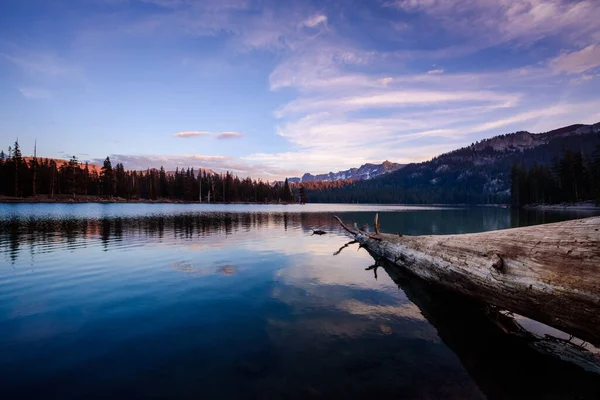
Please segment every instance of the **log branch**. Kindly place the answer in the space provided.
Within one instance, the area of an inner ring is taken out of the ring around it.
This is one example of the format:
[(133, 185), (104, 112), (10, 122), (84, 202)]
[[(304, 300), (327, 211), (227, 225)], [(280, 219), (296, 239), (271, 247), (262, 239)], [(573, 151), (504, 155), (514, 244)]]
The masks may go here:
[(345, 225), (339, 217), (334, 215), (333, 217), (337, 220), (344, 230), (345, 230), (352, 235), (356, 235), (357, 231), (352, 230)]
[(332, 254), (335, 256), (341, 253), (343, 249), (344, 249), (351, 245), (358, 243), (358, 241), (356, 240), (354, 240), (347, 243), (342, 246), (335, 252)]

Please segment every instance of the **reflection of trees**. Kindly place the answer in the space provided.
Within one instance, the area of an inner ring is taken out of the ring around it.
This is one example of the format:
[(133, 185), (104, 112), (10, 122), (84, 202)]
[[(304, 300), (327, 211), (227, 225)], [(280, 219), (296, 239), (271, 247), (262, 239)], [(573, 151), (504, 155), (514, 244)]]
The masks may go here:
[(86, 245), (86, 240), (100, 240), (104, 249), (109, 250), (111, 246), (117, 246), (127, 238), (134, 238), (139, 241), (185, 240), (220, 234), (231, 235), (263, 229), (280, 229), (286, 231), (291, 227), (299, 228), (301, 232), (312, 233), (312, 228), (319, 227), (332, 231), (338, 231), (338, 226), (331, 221), (331, 217), (328, 213), (314, 214), (286, 213), (229, 213), (164, 215), (129, 218), (74, 219), (22, 219), (0, 220), (0, 252), (6, 252), (14, 264), (23, 248), (25, 242), (33, 254), (46, 252), (63, 248), (72, 248)]
[[(282, 234), (295, 232), (311, 234), (315, 228), (330, 232), (340, 232), (340, 228), (329, 213), (315, 213), (252, 212), (248, 213), (188, 213), (176, 215), (158, 215), (139, 217), (124, 217), (93, 219), (77, 219), (73, 218), (59, 219), (27, 218), (0, 219), (0, 252), (6, 252), (14, 264), (25, 242), (34, 253), (52, 251), (64, 245), (68, 248), (84, 246), (91, 239), (99, 239), (106, 250), (127, 238), (136, 238), (136, 240), (174, 240), (200, 238), (205, 236), (223, 234), (227, 236), (262, 229), (282, 229)], [(560, 214), (521, 211), (512, 214), (506, 209), (484, 207), (452, 210), (427, 210), (404, 212), (392, 212), (382, 215), (383, 230), (389, 232), (401, 231), (406, 234), (441, 234), (463, 232), (472, 232), (559, 220)], [(360, 225), (373, 222), (374, 212), (339, 213), (344, 219), (356, 221)]]
[[(585, 370), (579, 366), (535, 349), (537, 344), (551, 339), (540, 339), (525, 331), (510, 317), (465, 297), (452, 293), (414, 277), (406, 275), (397, 267), (379, 260), (376, 264), (382, 267), (413, 303), (417, 305), (425, 317), (436, 329), (440, 337), (455, 353), (481, 390), (491, 399), (542, 398), (547, 399), (600, 398), (600, 375)], [(591, 357), (584, 360), (595, 368), (592, 354), (582, 354)], [(559, 346), (552, 349), (561, 351)]]

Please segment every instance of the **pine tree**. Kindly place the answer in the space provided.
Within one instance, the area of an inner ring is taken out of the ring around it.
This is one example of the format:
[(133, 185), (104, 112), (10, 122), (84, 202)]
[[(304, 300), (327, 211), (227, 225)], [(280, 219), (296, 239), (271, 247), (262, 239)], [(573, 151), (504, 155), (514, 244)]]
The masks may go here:
[(291, 191), (288, 179), (287, 177), (284, 182), (282, 200), (286, 202), (290, 202), (293, 201), (293, 195)]
[(170, 197), (169, 196), (169, 190), (167, 178), (166, 173), (164, 167), (161, 166), (159, 174), (160, 190), (160, 196), (164, 198)]
[(21, 163), (22, 165), (22, 156), (19, 145), (18, 140), (16, 140), (14, 146), (12, 150), (12, 157), (11, 159), (14, 166), (14, 196), (17, 197), (21, 194), (20, 188), (20, 184), (19, 179), (22, 172)]
[(600, 205), (600, 145), (598, 145), (595, 150), (593, 154), (591, 159), (590, 174), (590, 189), (596, 201), (596, 203)]
[(90, 176), (89, 165), (87, 161), (86, 161), (84, 166), (82, 180), (82, 184), (83, 194), (87, 196), (89, 191), (89, 186)]
[(519, 168), (516, 162), (512, 166), (510, 175), (511, 181), (511, 204), (514, 206), (520, 206), (520, 194), (519, 190), (520, 186), (519, 177), (520, 179), (520, 173)]
[(306, 192), (304, 186), (300, 186), (299, 189), (299, 202), (302, 204), (304, 204), (308, 203)]
[(64, 191), (69, 193), (74, 197), (79, 191), (80, 178), (79, 180), (80, 171), (79, 162), (76, 156), (72, 156), (69, 162), (66, 166), (65, 170), (67, 186)]
[(112, 168), (111, 162), (109, 157), (107, 157), (104, 162), (101, 171), (101, 179), (103, 191), (103, 195), (111, 197), (115, 195), (115, 183), (114, 172)]

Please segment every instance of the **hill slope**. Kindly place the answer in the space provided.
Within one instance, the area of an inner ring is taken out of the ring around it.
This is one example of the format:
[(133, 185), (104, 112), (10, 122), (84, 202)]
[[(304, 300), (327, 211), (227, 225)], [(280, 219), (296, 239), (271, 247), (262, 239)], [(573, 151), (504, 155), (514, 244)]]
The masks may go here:
[(551, 166), (553, 159), (560, 156), (564, 148), (581, 151), (585, 157), (590, 156), (596, 147), (600, 145), (600, 123), (592, 125), (574, 125), (539, 134), (519, 132), (497, 136), (439, 156), (427, 162), (406, 165), (401, 169), (372, 180), (356, 182), (345, 187), (325, 190), (308, 190), (308, 199), (313, 202), (408, 203), (508, 203), (510, 198), (510, 169), (515, 162), (529, 167), (535, 164)]

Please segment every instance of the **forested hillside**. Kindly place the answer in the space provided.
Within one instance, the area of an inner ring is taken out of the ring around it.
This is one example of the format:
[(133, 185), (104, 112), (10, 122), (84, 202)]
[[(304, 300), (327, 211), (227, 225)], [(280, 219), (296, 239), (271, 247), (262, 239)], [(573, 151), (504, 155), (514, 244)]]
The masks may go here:
[(600, 145), (591, 157), (583, 158), (582, 152), (565, 149), (560, 159), (555, 159), (550, 166), (539, 165), (535, 164), (529, 168), (523, 165), (514, 164), (511, 170), (511, 203), (516, 206), (540, 204), (575, 203), (592, 200), (600, 204)]
[(506, 203), (511, 203), (511, 168), (515, 165), (527, 170), (534, 167), (550, 167), (568, 149), (579, 154), (586, 165), (592, 162), (595, 150), (600, 144), (600, 124), (593, 125), (575, 125), (540, 134), (521, 132), (494, 137), (436, 157), (426, 162), (407, 165), (400, 170), (372, 180), (353, 182), (342, 187), (307, 187), (308, 201), (315, 202), (388, 203), (430, 204), (435, 203), (457, 204)]
[(164, 168), (141, 171), (126, 171), (121, 163), (113, 167), (108, 156), (100, 168), (91, 168), (87, 163), (81, 164), (76, 157), (62, 163), (56, 160), (33, 157), (27, 159), (23, 157), (17, 141), (13, 147), (9, 147), (8, 155), (0, 151), (0, 196), (23, 198), (33, 197), (38, 198), (77, 199), (79, 195), (89, 199), (96, 197), (111, 199), (115, 197), (130, 200), (164, 200), (218, 202), (291, 202), (296, 201), (287, 180), (283, 184), (266, 182), (249, 178), (241, 179), (228, 172), (224, 174), (217, 174), (209, 170), (202, 170), (198, 174), (193, 168), (179, 169), (174, 172), (166, 172)]

